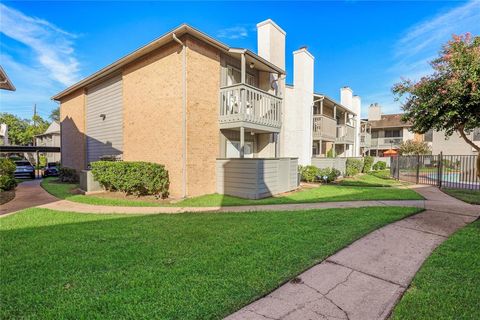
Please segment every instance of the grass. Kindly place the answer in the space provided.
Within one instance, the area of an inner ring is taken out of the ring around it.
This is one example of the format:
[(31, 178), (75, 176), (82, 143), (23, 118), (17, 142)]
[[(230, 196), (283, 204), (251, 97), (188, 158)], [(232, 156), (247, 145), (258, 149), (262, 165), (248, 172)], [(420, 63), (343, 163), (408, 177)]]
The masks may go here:
[(344, 179), (338, 184), (344, 186), (369, 187), (387, 187), (400, 186), (405, 184), (394, 179), (390, 178), (390, 170), (386, 170), (382, 171), (374, 171), (367, 174), (359, 175), (355, 177), (347, 178)]
[(480, 205), (480, 190), (472, 190), (454, 189), (450, 189), (446, 188), (441, 190), (444, 191), (444, 192), (458, 199), (471, 204), (476, 204)]
[(410, 287), (394, 310), (393, 319), (480, 319), (479, 299), (480, 295), (480, 220), (477, 221), (457, 232), (439, 247), (434, 252), (427, 260), (415, 277)]
[[(213, 194), (189, 198), (176, 203), (169, 204), (164, 202), (145, 201), (133, 199), (120, 199), (103, 197), (91, 195), (88, 196), (71, 194), (71, 189), (77, 185), (57, 183), (51, 178), (47, 178), (42, 182), (42, 186), (50, 193), (59, 198), (89, 204), (116, 206), (176, 206), (191, 207), (224, 206), (261, 205), (272, 204), (309, 203), (318, 202), (341, 201), (370, 200), (419, 200), (424, 198), (412, 190), (387, 187), (361, 186), (331, 185), (325, 185), (314, 188), (302, 190), (281, 196), (255, 200), (244, 199), (227, 195)], [(376, 178), (382, 181), (385, 179)], [(389, 179), (385, 184), (390, 183)], [(392, 184), (396, 180), (391, 180)]]
[(147, 319), (151, 318), (174, 319), (220, 319), (260, 297), (364, 235), (384, 225), (418, 212), (418, 208), (392, 207), (371, 207), (367, 208), (317, 210), (292, 212), (214, 213), (140, 216), (79, 214), (34, 208), (3, 218), (0, 227), (0, 294), (2, 298), (1, 319), (23, 318), (34, 319)]

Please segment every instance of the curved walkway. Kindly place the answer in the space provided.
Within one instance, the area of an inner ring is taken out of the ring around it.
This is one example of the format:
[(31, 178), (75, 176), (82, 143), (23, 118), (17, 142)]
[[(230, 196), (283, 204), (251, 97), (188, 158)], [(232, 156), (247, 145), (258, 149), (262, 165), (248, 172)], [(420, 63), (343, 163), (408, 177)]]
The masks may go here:
[(18, 185), (15, 191), (15, 198), (7, 203), (0, 206), (0, 215), (11, 213), (28, 208), (58, 201), (58, 199), (47, 192), (40, 186), (41, 179), (37, 180), (32, 180), (23, 182)]
[(424, 208), (425, 204), (425, 200), (401, 200), (379, 201), (354, 201), (332, 202), (310, 203), (285, 204), (265, 205), (228, 206), (224, 207), (217, 206), (213, 207), (155, 207), (107, 206), (86, 204), (74, 202), (66, 200), (60, 200), (58, 201), (38, 206), (40, 208), (44, 208), (59, 211), (65, 211), (85, 213), (110, 214), (160, 214), (158, 213), (170, 214), (190, 212), (241, 212), (264, 211), (290, 211), (316, 209), (339, 208), (352, 208), (376, 206), (407, 206)]
[(425, 203), (426, 211), (381, 228), (358, 240), (269, 294), (226, 318), (227, 320), (254, 319), (262, 320), (269, 319), (363, 319), (367, 320), (386, 319), (407, 288), (415, 274), (432, 251), (456, 230), (477, 219), (480, 215), (480, 206), (470, 205), (449, 196), (433, 187), (412, 186), (426, 198)]

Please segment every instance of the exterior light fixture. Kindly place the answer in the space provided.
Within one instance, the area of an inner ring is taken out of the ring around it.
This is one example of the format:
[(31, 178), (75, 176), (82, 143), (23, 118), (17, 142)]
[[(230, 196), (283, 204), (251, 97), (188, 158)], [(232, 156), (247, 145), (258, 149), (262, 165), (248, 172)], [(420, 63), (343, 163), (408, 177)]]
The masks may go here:
[(105, 120), (106, 116), (106, 114), (100, 114), (100, 117), (103, 119), (101, 120)]

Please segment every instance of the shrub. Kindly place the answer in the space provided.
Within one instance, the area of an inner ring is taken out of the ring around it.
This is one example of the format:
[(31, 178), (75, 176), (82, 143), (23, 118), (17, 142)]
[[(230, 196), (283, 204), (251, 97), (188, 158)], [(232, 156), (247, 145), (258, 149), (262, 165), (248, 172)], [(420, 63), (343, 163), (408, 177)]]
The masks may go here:
[(371, 156), (365, 156), (364, 159), (363, 167), (362, 171), (363, 173), (367, 173), (372, 169), (373, 161), (374, 163), (374, 158)]
[(164, 198), (168, 197), (169, 193), (169, 179), (168, 172), (163, 165), (146, 162), (108, 161), (97, 161), (91, 163), (92, 173), (95, 179), (108, 191), (119, 191), (124, 192), (128, 195), (133, 194), (137, 196), (144, 195), (153, 195)]
[(333, 158), (334, 156), (334, 151), (333, 147), (331, 148), (327, 151), (326, 157), (329, 158)]
[(62, 182), (70, 183), (74, 183), (79, 181), (79, 177), (77, 172), (75, 169), (67, 167), (60, 167), (59, 170), (59, 180)]
[(326, 168), (322, 169), (319, 169), (318, 171), (318, 175), (321, 180), (327, 182), (331, 182), (336, 180), (341, 174), (342, 173), (338, 170), (334, 168)]
[(363, 166), (363, 159), (347, 158), (346, 163), (346, 176), (354, 176), (362, 172)]
[(0, 191), (6, 191), (14, 189), (16, 187), (17, 183), (14, 177), (14, 174), (16, 167), (15, 163), (11, 160), (7, 158), (0, 158)]
[(318, 180), (317, 178), (319, 171), (320, 170), (316, 167), (312, 165), (308, 165), (300, 168), (301, 180), (303, 181), (310, 182), (314, 182)]
[(385, 170), (386, 168), (386, 162), (384, 161), (379, 161), (373, 165), (373, 170), (377, 171), (380, 170)]

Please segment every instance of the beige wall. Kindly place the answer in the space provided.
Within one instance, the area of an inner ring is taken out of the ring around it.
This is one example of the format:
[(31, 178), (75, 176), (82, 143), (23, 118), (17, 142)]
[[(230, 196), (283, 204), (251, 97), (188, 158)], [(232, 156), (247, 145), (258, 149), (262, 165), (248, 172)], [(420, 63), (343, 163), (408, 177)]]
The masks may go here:
[[(467, 144), (463, 138), (456, 132), (455, 132), (447, 139), (443, 131), (433, 131), (433, 140), (431, 144), (432, 148), (432, 154), (436, 155), (441, 152), (445, 155), (477, 155), (478, 153), (474, 151), (473, 147)], [(475, 144), (480, 145), (480, 141), (474, 141)], [(470, 139), (473, 139), (473, 134), (468, 135)]]
[(187, 54), (187, 195), (192, 196), (216, 192), (216, 158), (219, 152), (219, 133), (218, 112), (220, 80), (220, 52), (213, 48), (189, 36), (187, 40), (188, 49)]
[(79, 170), (85, 169), (85, 96), (83, 89), (81, 89), (61, 99), (60, 109), (61, 137), (62, 165)]
[(174, 43), (156, 50), (144, 57), (128, 65), (123, 71), (124, 132), (124, 149), (123, 160), (128, 161), (146, 161), (164, 164), (169, 172), (170, 182), (170, 194), (175, 197), (182, 196), (182, 128), (181, 124), (182, 116), (182, 59), (181, 46)]

